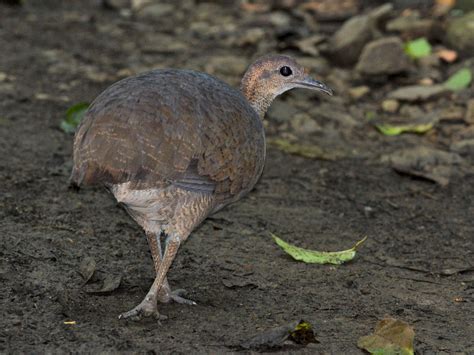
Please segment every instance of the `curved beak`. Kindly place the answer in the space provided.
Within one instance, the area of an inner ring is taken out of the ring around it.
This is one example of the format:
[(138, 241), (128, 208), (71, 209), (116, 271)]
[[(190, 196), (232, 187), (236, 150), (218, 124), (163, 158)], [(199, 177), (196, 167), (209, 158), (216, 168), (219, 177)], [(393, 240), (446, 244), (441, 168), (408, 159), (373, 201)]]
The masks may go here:
[(304, 79), (296, 81), (295, 84), (299, 87), (315, 90), (321, 91), (327, 94), (332, 96), (333, 94), (333, 90), (328, 87), (327, 85), (322, 82), (315, 80), (310, 77), (305, 77)]

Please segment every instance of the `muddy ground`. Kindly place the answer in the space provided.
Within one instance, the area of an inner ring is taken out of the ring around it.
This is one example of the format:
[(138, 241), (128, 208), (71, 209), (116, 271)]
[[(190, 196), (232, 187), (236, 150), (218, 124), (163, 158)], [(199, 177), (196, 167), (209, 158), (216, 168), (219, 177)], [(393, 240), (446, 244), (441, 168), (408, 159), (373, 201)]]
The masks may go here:
[[(185, 289), (198, 306), (163, 304), (158, 309), (169, 318), (160, 324), (150, 319), (135, 322), (117, 320), (117, 316), (140, 302), (154, 277), (149, 251), (142, 231), (103, 188), (89, 188), (76, 192), (68, 189), (73, 137), (58, 129), (66, 109), (76, 102), (89, 102), (108, 85), (122, 77), (154, 67), (185, 67), (212, 72), (235, 85), (250, 60), (267, 51), (291, 53), (311, 64), (312, 73), (337, 88), (362, 85), (348, 77), (352, 69), (337, 68), (323, 56), (303, 54), (293, 47), (280, 45), (288, 38), (278, 27), (287, 24), (281, 9), (242, 8), (237, 2), (210, 3), (187, 1), (165, 8), (166, 15), (136, 16), (127, 9), (106, 9), (97, 1), (47, 1), (26, 1), (23, 7), (0, 4), (0, 284), (0, 353), (37, 352), (89, 352), (222, 353), (236, 350), (235, 345), (260, 331), (301, 319), (313, 323), (319, 343), (305, 347), (287, 344), (275, 352), (354, 354), (363, 352), (356, 345), (359, 337), (371, 333), (377, 321), (388, 315), (409, 323), (415, 330), (416, 353), (474, 353), (474, 204), (474, 179), (469, 158), (454, 169), (468, 172), (450, 174), (447, 186), (396, 172), (383, 156), (403, 147), (433, 147), (447, 151), (456, 137), (470, 129), (465, 122), (440, 123), (426, 135), (383, 136), (364, 119), (366, 111), (375, 109), (384, 93), (409, 80), (417, 71), (368, 83), (370, 92), (362, 98), (350, 98), (343, 88), (333, 99), (297, 90), (278, 99), (267, 118), (268, 137), (288, 137), (317, 145), (327, 152), (341, 152), (333, 161), (292, 156), (269, 145), (266, 169), (257, 187), (245, 198), (207, 219), (182, 247), (168, 276), (172, 287)], [(321, 250), (346, 250), (363, 236), (369, 237), (353, 261), (340, 266), (312, 265), (296, 262), (282, 252), (270, 238), (269, 231), (296, 245)], [(92, 257), (97, 264), (92, 286), (108, 277), (122, 277), (119, 288), (105, 294), (89, 294), (79, 271), (83, 259)], [(461, 95), (443, 98), (422, 110), (449, 108), (453, 101), (463, 110), (472, 90)], [(316, 123), (316, 130), (292, 125), (291, 118), (297, 114)], [(320, 32), (329, 36), (341, 25), (343, 18), (322, 24)], [(290, 15), (293, 26), (306, 26), (308, 19)], [(437, 70), (444, 76), (449, 69), (442, 67)], [(265, 32), (252, 31), (248, 28), (263, 28)]]

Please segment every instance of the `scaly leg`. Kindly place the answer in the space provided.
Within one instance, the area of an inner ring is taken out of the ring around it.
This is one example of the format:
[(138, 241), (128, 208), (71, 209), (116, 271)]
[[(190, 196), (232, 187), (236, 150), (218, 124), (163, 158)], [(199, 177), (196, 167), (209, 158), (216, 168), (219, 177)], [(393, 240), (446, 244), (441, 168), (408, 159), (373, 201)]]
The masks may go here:
[[(191, 305), (197, 305), (194, 301), (181, 297), (187, 292), (183, 289), (179, 289), (171, 291), (169, 284), (166, 277), (165, 278), (163, 284), (158, 294), (158, 301), (162, 303), (169, 303), (171, 300), (177, 303)], [(156, 273), (158, 273), (162, 258), (161, 244), (159, 239), (161, 235), (148, 232), (146, 234), (153, 260)]]
[(131, 310), (120, 315), (118, 319), (125, 319), (130, 318), (135, 319), (139, 319), (143, 316), (153, 316), (158, 319), (161, 318), (157, 308), (158, 293), (163, 285), (166, 278), (166, 275), (175, 257), (181, 242), (181, 238), (177, 234), (172, 234), (167, 237), (164, 254), (155, 279), (149, 291), (141, 303)]

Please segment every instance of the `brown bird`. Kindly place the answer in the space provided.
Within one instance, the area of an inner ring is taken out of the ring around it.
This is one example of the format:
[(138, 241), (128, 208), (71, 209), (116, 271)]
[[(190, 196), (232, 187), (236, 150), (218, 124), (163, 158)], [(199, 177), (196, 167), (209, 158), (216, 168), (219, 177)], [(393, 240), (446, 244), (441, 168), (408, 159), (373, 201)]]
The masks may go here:
[[(105, 185), (124, 206), (133, 219), (145, 230), (155, 267), (156, 277), (149, 291), (141, 303), (131, 310), (120, 315), (119, 318), (138, 318), (151, 315), (160, 318), (156, 303), (173, 301), (194, 305), (194, 302), (184, 299), (179, 291), (171, 292), (166, 275), (180, 245), (207, 216), (238, 200), (252, 189), (262, 173), (265, 159), (265, 135), (262, 121), (266, 111), (275, 97), (290, 89), (299, 87), (333, 93), (326, 85), (309, 77), (303, 68), (291, 57), (280, 55), (261, 57), (248, 68), (242, 80), (240, 91), (212, 76), (196, 71), (171, 69), (155, 70), (124, 79), (112, 85), (99, 95), (90, 106), (76, 134), (74, 144), (74, 165), (71, 177), (72, 185), (91, 184)], [(161, 236), (165, 237), (163, 253), (161, 246)]]

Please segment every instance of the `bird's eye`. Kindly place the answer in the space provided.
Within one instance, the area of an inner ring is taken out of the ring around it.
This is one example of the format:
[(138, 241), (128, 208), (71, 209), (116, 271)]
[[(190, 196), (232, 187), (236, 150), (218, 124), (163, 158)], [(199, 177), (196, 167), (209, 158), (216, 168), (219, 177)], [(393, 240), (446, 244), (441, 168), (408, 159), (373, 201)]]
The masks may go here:
[(287, 66), (284, 66), (280, 68), (280, 74), (286, 77), (292, 75), (292, 72), (291, 68)]

